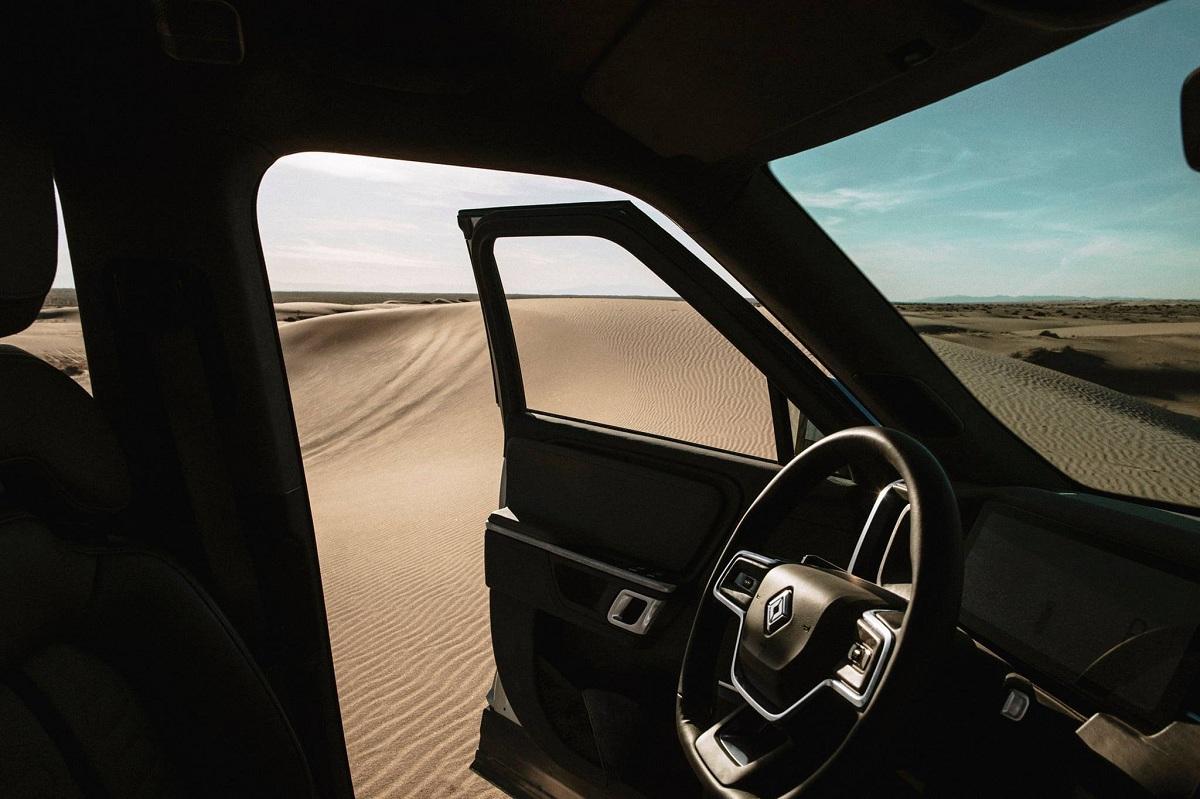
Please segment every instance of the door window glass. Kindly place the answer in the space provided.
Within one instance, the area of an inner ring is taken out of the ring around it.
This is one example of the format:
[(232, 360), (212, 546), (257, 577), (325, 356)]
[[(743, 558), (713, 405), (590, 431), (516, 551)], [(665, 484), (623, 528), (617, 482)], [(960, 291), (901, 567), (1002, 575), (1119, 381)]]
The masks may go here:
[(500, 238), (495, 243), (495, 257), (508, 298), (528, 408), (766, 458), (774, 458), (776, 452), (767, 382), (761, 373), (701, 315), (627, 250), (606, 239), (584, 236)]

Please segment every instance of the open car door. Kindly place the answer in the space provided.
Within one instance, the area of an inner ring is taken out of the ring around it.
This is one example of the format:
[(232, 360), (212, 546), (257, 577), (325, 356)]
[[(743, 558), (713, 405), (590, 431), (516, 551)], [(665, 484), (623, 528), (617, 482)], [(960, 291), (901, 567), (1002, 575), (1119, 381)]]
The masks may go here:
[[(485, 555), (496, 678), (482, 720), (474, 770), (515, 797), (686, 795), (698, 790), (675, 737), (673, 714), (680, 663), (700, 594), (722, 546), (745, 508), (815, 428), (827, 431), (870, 421), (858, 405), (758, 308), (630, 202), (616, 202), (468, 210), (459, 213), (479, 291), (505, 436), (499, 507), (486, 522)], [(847, 480), (832, 479), (796, 514), (795, 535), (774, 547), (778, 554), (818, 554), (844, 566), (850, 559), (870, 494)], [(664, 285), (674, 299), (634, 299), (596, 276), (604, 265), (573, 254), (529, 259), (527, 245), (602, 242)], [(681, 419), (670, 429), (638, 429), (608, 412), (623, 401), (612, 364), (599, 370), (586, 359), (597, 352), (629, 360), (637, 405), (668, 404)], [(768, 451), (736, 452), (687, 435), (689, 408), (706, 415), (708, 432), (745, 425), (748, 415), (765, 420)], [(753, 406), (722, 407), (726, 372), (730, 358), (745, 359)], [(555, 299), (516, 285), (581, 267), (591, 291), (566, 291), (556, 282)], [(653, 376), (659, 368), (677, 374), (690, 368), (713, 377), (708, 383), (698, 377), (668, 398)], [(695, 340), (683, 365), (666, 349), (628, 343), (637, 335), (663, 345)], [(655, 314), (696, 316), (693, 326), (653, 327)]]

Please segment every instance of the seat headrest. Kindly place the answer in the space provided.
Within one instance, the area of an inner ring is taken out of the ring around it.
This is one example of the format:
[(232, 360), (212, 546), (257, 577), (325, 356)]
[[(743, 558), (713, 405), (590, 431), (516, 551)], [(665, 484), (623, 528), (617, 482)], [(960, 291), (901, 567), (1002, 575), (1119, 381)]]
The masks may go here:
[(0, 337), (25, 329), (36, 317), (53, 282), (57, 265), (57, 229), (51, 152), (32, 129), (19, 123), (0, 121), (0, 164), (4, 165), (0, 177)]
[(50, 365), (16, 347), (0, 344), (0, 477), (5, 503), (18, 506), (50, 521), (88, 527), (104, 520), (128, 506), (131, 492), (127, 464), (114, 433), (92, 398), (75, 381)]

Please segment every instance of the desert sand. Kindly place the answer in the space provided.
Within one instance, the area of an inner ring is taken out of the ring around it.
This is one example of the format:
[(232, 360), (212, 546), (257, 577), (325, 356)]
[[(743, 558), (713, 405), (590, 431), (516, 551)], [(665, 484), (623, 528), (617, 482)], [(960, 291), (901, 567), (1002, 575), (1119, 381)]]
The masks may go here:
[(1048, 303), (948, 304), (902, 305), (900, 310), (919, 333), (1035, 364), (1107, 387), (1185, 415), (1200, 417), (1200, 302), (1107, 301), (1080, 301)]
[(900, 311), (937, 353), (998, 418), (1036, 446), (1048, 460), (1083, 483), (1115, 493), (1130, 494), (1193, 506), (1200, 505), (1200, 302), (1127, 300), (1024, 303), (902, 305)]
[(19, 347), (50, 363), (72, 377), (90, 392), (91, 388), (90, 376), (87, 365), (78, 308), (73, 306), (45, 307), (33, 325), (20, 333), (0, 339), (0, 343), (8, 344)]
[(359, 797), (500, 796), (467, 768), (474, 754), (479, 718), (492, 677), (487, 598), (482, 565), (482, 522), (497, 503), (502, 438), (477, 304), (434, 306), (415, 305), (328, 315), (282, 325), (280, 330), (303, 451), (317, 536), (339, 693), (356, 792)]
[[(290, 296), (276, 307), (311, 496), (347, 743), (358, 797), (500, 796), (468, 770), (492, 672), (482, 557), (482, 522), (497, 503), (502, 437), (478, 303), (400, 303), (349, 296)], [(1007, 424), (1042, 442), (1051, 461), (1102, 488), (1200, 505), (1200, 330), (1200, 305), (1155, 309), (1053, 306), (920, 306), (901, 309), (934, 349)], [(511, 304), (531, 401), (543, 398), (557, 410), (743, 451), (770, 452), (763, 379), (684, 305), (666, 300), (517, 299)], [(8, 340), (70, 370), (87, 385), (76, 311), (52, 308), (28, 331)], [(564, 335), (583, 327), (586, 337)]]

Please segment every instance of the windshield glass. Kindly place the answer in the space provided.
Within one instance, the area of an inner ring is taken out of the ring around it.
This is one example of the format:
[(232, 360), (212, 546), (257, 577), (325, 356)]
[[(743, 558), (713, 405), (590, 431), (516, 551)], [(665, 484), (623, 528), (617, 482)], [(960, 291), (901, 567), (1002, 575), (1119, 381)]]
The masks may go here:
[(1200, 507), (1200, 174), (1188, 170), (1181, 147), (1178, 92), (1186, 76), (1200, 64), (1200, 3), (1178, 0), (1149, 10), (979, 86), (849, 137), (771, 163), (775, 175), (990, 411), (1065, 473), (1086, 485), (1114, 492)]

